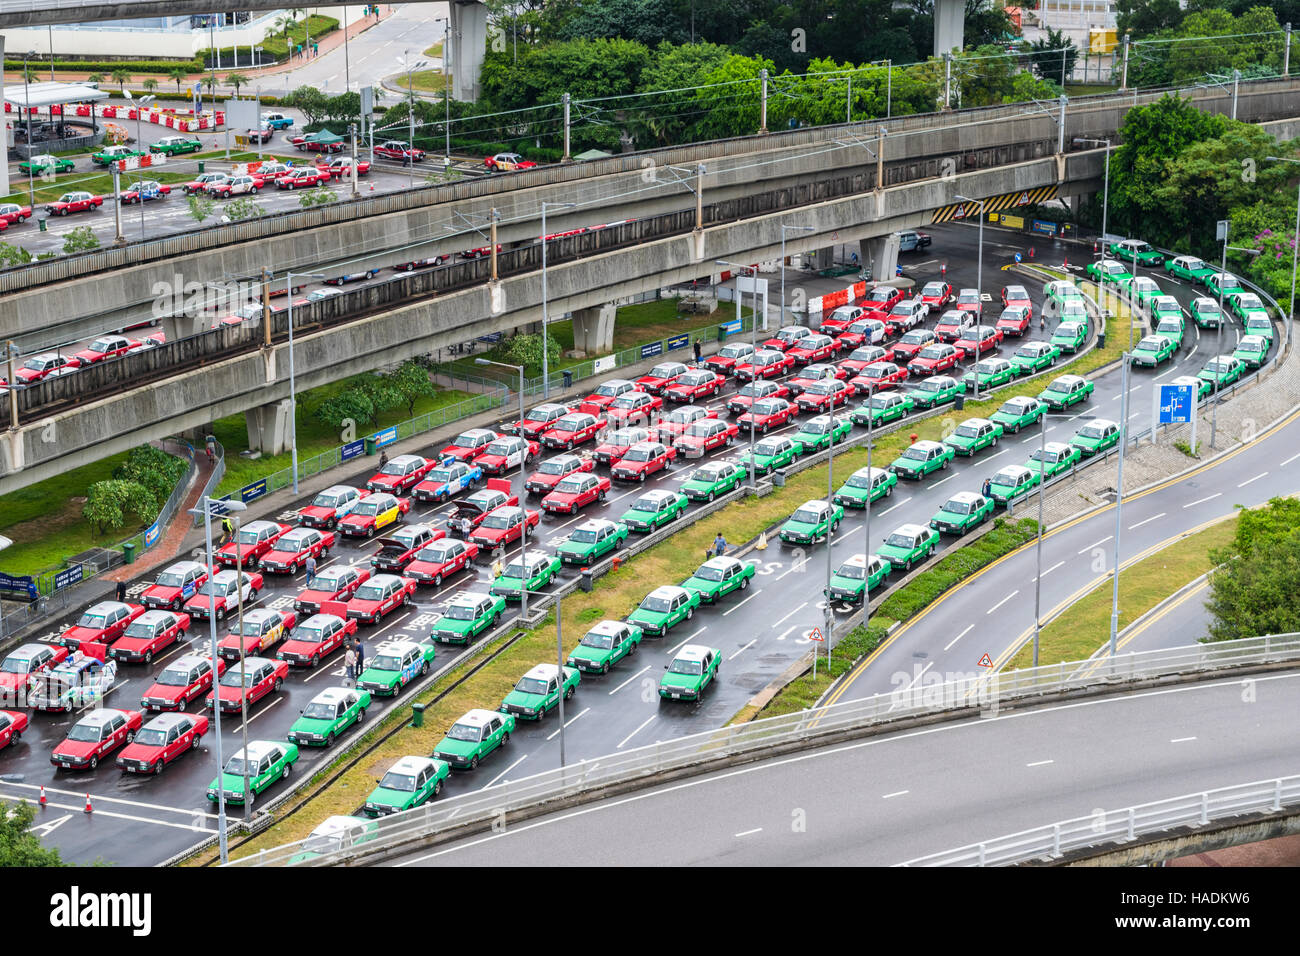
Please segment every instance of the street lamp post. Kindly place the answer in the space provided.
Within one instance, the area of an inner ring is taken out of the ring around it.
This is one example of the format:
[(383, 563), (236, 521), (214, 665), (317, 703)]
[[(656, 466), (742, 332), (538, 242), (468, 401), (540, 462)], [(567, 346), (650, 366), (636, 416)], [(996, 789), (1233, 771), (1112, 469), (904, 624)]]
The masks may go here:
[(955, 198), (964, 202), (977, 202), (980, 207), (980, 214), (977, 243), (977, 292), (979, 299), (977, 311), (976, 350), (972, 371), (973, 379), (973, 400), (978, 402), (980, 398), (979, 389), (979, 374), (978, 369), (980, 336), (982, 329), (982, 310), (983, 306), (982, 277), (983, 228), (986, 217), (986, 201), (982, 199), (970, 199), (959, 194)]
[(549, 315), (548, 308), (547, 262), (547, 238), (546, 219), (548, 207), (565, 208), (573, 208), (577, 204), (573, 202), (549, 203), (544, 200), (541, 204), (542, 286), (542, 344), (543, 388), (543, 398), (549, 398), (549, 363), (548, 330)]
[(311, 274), (286, 272), (286, 292), (288, 299), (287, 315), (288, 331), (290, 386), (290, 416), (292, 476), (293, 491), (296, 496), (299, 491), (298, 458), (296, 439), (296, 394), (293, 335), (294, 324), (293, 317), (293, 280), (295, 276), (299, 278), (324, 278), (324, 274)]
[(1034, 608), (1035, 612), (1032, 667), (1039, 666), (1040, 610), (1042, 563), (1042, 548), (1044, 533), (1044, 499), (1047, 480), (1046, 475), (1046, 442), (1047, 422), (1053, 415), (1044, 411), (1040, 424), (1040, 458), (1039, 462), (1040, 480), (1038, 492), (1038, 520), (1036, 548), (1037, 572), (1034, 580), (1035, 586)]
[(405, 65), (408, 76), (408, 152), (407, 156), (408, 174), (408, 187), (413, 187), (414, 151), (413, 147), (414, 113), (413, 81), (412, 76), (413, 70), (426, 65), (426, 61), (422, 60), (413, 62), (410, 58), (410, 50), (406, 49), (404, 53), (403, 64)]
[[(217, 635), (215, 605), (215, 588), (209, 596), (210, 657), (212, 666), (213, 721), (217, 768), (217, 794), (219, 855), (222, 863), (228, 862), (227, 829), (224, 795), (221, 786), (221, 779), (224, 762), (222, 745), (220, 697), (218, 687), (218, 672)], [(205, 538), (205, 550), (210, 578), (216, 573), (212, 544), (211, 519), (214, 515), (213, 506), (219, 503), (205, 494), (200, 500), (201, 508), (189, 509), (190, 514), (200, 515), (204, 518)], [(238, 500), (220, 501), (223, 511), (238, 512), (246, 510), (246, 505)]]
[(29, 95), (28, 60), (35, 55), (35, 51), (29, 51), (23, 58), (24, 102), (24, 107), (27, 113), (27, 139), (29, 186), (29, 204), (35, 212), (33, 165), (31, 161), (33, 157), (33, 137), (31, 119), (31, 108)]
[(1126, 352), (1121, 356), (1122, 368), (1122, 402), (1116, 491), (1115, 552), (1112, 591), (1112, 607), (1109, 640), (1109, 654), (1113, 662), (1117, 650), (1118, 615), (1118, 583), (1120, 567), (1123, 489), (1123, 467), (1128, 436), (1129, 406), (1129, 387), (1131, 379), (1130, 364), (1131, 354)]
[(786, 257), (785, 250), (787, 230), (807, 232), (813, 231), (813, 226), (795, 225), (789, 225), (781, 223), (781, 327), (785, 326), (785, 308), (786, 304), (785, 281), (785, 273)]
[[(757, 342), (756, 338), (758, 299), (756, 266), (743, 266), (724, 260), (715, 260), (715, 265), (726, 266), (748, 271), (755, 280), (752, 290), (754, 302), (751, 318), (751, 363), (756, 362), (757, 352)], [(756, 470), (755, 447), (756, 425), (754, 415), (751, 413), (749, 448), (750, 457), (748, 469), (751, 495), (756, 493)], [(756, 384), (758, 380), (756, 364), (750, 364), (755, 373), (752, 382)], [(743, 303), (743, 296), (738, 287), (737, 292), (738, 300)], [(753, 403), (751, 399), (751, 412)]]
[[(513, 365), (479, 357), (475, 359), (476, 365), (497, 366), (517, 371), (519, 378), (519, 397), (520, 433), (523, 443), (520, 458), (518, 499), (522, 503), (526, 497), (525, 463), (527, 458), (528, 438), (523, 435), (522, 428), (525, 414), (524, 365)], [(521, 619), (527, 620), (527, 588), (521, 588)], [(527, 535), (526, 530), (521, 535), (521, 558), (524, 562), (525, 580), (527, 579), (527, 569), (525, 543)]]
[[(137, 146), (143, 144), (141, 126), (142, 113), (157, 97), (151, 94), (143, 96), (137, 101), (135, 101), (137, 117)], [(141, 228), (141, 239), (145, 239), (145, 207), (144, 198), (142, 195), (139, 200)], [(128, 90), (124, 93), (129, 102), (134, 100), (132, 93)], [(120, 195), (117, 198), (120, 206)]]

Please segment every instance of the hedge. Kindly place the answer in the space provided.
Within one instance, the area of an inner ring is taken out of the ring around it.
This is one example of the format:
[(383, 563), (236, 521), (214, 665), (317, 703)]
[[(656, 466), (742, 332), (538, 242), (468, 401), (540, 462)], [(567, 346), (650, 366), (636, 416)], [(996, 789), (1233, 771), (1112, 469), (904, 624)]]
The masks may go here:
[[(156, 73), (164, 75), (178, 67), (184, 67), (192, 73), (198, 73), (204, 71), (204, 64), (199, 56), (191, 60), (150, 60), (144, 61), (122, 60), (111, 61), (93, 60), (55, 60), (54, 65), (55, 70), (67, 70), (90, 73), (100, 72), (107, 75), (116, 69), (126, 69), (136, 73)], [(5, 60), (4, 70), (21, 73), (23, 66), (23, 60)], [(49, 69), (49, 60), (30, 60), (28, 66), (36, 72)]]

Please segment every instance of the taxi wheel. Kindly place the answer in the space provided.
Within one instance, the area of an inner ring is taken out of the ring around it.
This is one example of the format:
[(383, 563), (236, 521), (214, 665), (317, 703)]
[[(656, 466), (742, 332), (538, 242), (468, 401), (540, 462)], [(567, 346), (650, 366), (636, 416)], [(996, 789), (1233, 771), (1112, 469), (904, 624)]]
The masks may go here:
[(599, 492), (599, 500), (604, 502), (607, 498), (607, 493), (604, 489)]
[(575, 692), (575, 688), (571, 685), (567, 690), (565, 694), (565, 699), (569, 700), (573, 698)]
[(905, 573), (910, 572), (913, 563), (910, 557), (905, 563), (905, 569), (904, 567)]
[(885, 496), (888, 497), (892, 497), (893, 485), (889, 485), (886, 489)]
[(161, 759), (155, 763), (151, 769), (151, 771), (154, 775), (158, 775), (162, 772), (164, 765)]
[(643, 470), (639, 476), (639, 481), (643, 483), (646, 479), (646, 474)]
[(711, 503), (715, 500), (715, 493), (711, 491), (709, 494), (707, 501)]
[(443, 781), (438, 779), (435, 783), (433, 791), (433, 796), (438, 796), (441, 792), (443, 788)]
[(692, 620), (694, 613), (694, 607), (688, 607), (686, 615), (686, 620)]
[(426, 661), (422, 664), (421, 671), (421, 675), (423, 676), (427, 674), (428, 670), (428, 662)]
[(272, 688), (276, 691), (279, 691), (283, 683), (282, 678), (277, 677), (274, 683), (274, 687)]
[(743, 576), (740, 585), (740, 590), (746, 590), (749, 585), (749, 579)]
[(358, 724), (362, 723), (365, 717), (365, 708), (361, 708), (358, 712), (356, 723)]
[(335, 740), (335, 734), (332, 730), (327, 736), (325, 742), (325, 747), (331, 747)]
[(941, 469), (946, 470), (949, 466), (949, 459), (944, 458), (941, 463)]
[(291, 764), (286, 763), (283, 769), (281, 776), (282, 779), (286, 779), (290, 776)]
[(574, 446), (573, 440), (566, 441), (566, 450), (572, 450)]
[[(223, 608), (217, 610), (216, 614), (216, 618), (218, 622), (224, 621), (225, 612)], [(252, 596), (250, 593), (250, 600)]]
[(605, 662), (602, 666), (601, 672), (603, 676), (609, 674), (610, 667), (609, 663)]
[(766, 435), (769, 431), (769, 427), (766, 423), (761, 429), (760, 433)]
[(996, 435), (992, 438), (991, 445), (993, 447), (997, 447), (999, 439)]
[(367, 530), (367, 537), (373, 537), (375, 533), (375, 528), (372, 524)]
[(144, 656), (143, 662), (147, 665), (151, 664), (153, 659), (153, 651), (147, 651)]
[(509, 743), (510, 737), (510, 733), (507, 731), (503, 733), (501, 742), (501, 746), (504, 746)]
[(91, 757), (89, 764), (89, 770), (95, 770), (98, 765), (98, 757)]
[(199, 748), (201, 741), (201, 735), (196, 734), (191, 737), (189, 750), (196, 750)]
[(326, 526), (327, 530), (332, 530), (336, 528), (337, 524), (337, 519), (332, 518), (327, 521)]
[(468, 765), (468, 769), (472, 771), (476, 769), (479, 763), (479, 759), (477, 755), (471, 757)]
[(16, 747), (21, 739), (21, 733), (15, 730), (11, 735), (9, 742), (10, 747)]

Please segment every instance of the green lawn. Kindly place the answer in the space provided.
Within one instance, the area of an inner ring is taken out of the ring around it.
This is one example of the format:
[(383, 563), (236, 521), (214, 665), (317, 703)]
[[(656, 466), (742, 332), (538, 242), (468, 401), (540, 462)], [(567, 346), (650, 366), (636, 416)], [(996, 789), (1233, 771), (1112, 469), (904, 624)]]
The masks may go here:
[(412, 88), (417, 91), (426, 92), (441, 93), (445, 85), (445, 76), (441, 70), (424, 70), (412, 72), (409, 77), (409, 83), (406, 75), (399, 75), (398, 79), (402, 88)]
[(92, 547), (115, 543), (145, 526), (130, 523), (101, 537), (81, 517), (81, 509), (87, 489), (93, 482), (109, 479), (113, 470), (125, 460), (126, 452), (74, 469), (0, 498), (0, 530), (15, 543), (0, 554), (0, 569), (11, 574), (28, 574), (60, 564), (64, 558)]
[[(276, 154), (265, 150), (260, 158), (264, 161), (275, 161), (301, 163), (304, 158), (304, 154), (296, 152), (291, 154)], [(186, 158), (199, 160), (214, 159), (226, 161), (225, 149), (220, 149), (191, 154)], [(257, 151), (248, 151), (244, 152), (232, 152), (228, 160), (235, 163), (250, 162), (258, 161), (259, 157)]]
[[(105, 205), (101, 208), (110, 213), (113, 196), (112, 175), (106, 172), (94, 172), (82, 171), (63, 174), (50, 183), (38, 177), (35, 181), (35, 200), (37, 205), (54, 201), (68, 191), (87, 191), (105, 197)], [(186, 182), (194, 178), (194, 172), (178, 173), (149, 170), (142, 174), (128, 174), (121, 177), (121, 187), (124, 192), (138, 179), (150, 178), (162, 183), (174, 184), (180, 182)], [(13, 178), (10, 185), (19, 189), (4, 198), (4, 202), (28, 204), (29, 196), (25, 179)], [(178, 199), (185, 199), (177, 192)]]
[[(211, 431), (226, 451), (226, 472), (217, 490), (218, 495), (233, 491), (282, 469), (291, 467), (291, 452), (254, 459), (241, 457), (240, 452), (248, 449), (248, 438), (244, 414), (239, 414), (216, 420)], [(300, 396), (297, 420), (299, 463), (343, 443), (339, 434), (318, 423), (312, 412), (318, 405), (344, 388), (357, 377), (312, 390)], [(423, 398), (415, 403), (415, 417), (469, 399), (473, 395), (457, 390), (445, 389), (428, 398)], [(406, 406), (384, 413), (376, 423), (358, 429), (356, 438), (410, 418)]]

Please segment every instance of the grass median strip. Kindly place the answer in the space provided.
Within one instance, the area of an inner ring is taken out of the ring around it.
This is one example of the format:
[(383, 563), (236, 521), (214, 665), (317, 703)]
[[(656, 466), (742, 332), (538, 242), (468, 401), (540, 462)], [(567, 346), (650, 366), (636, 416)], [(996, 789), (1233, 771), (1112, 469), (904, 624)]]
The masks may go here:
[[(1121, 571), (1119, 589), (1120, 631), (1163, 600), (1211, 569), (1210, 551), (1231, 544), (1239, 520), (1234, 516), (1187, 537)], [(1112, 585), (1109, 577), (1040, 630), (1040, 666), (1086, 659), (1108, 640), (1112, 602)], [(1007, 666), (1009, 670), (1030, 667), (1032, 663), (1032, 647), (1022, 648)]]
[(894, 624), (912, 617), (960, 581), (1032, 539), (1037, 531), (1037, 522), (1026, 517), (1012, 522), (1000, 517), (989, 531), (973, 542), (941, 559), (934, 567), (922, 573), (882, 602), (865, 626), (860, 625), (835, 645), (829, 669), (820, 663), (814, 679), (811, 668), (784, 688), (759, 712), (740, 715), (733, 723), (743, 720), (779, 716), (811, 707), (826, 692), (837, 677), (851, 669), (882, 642)]

